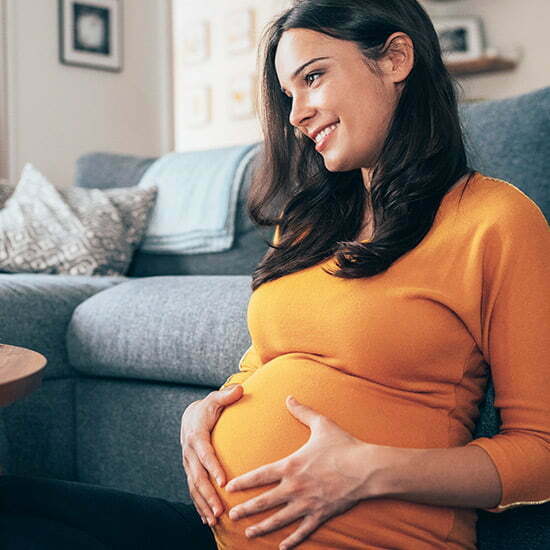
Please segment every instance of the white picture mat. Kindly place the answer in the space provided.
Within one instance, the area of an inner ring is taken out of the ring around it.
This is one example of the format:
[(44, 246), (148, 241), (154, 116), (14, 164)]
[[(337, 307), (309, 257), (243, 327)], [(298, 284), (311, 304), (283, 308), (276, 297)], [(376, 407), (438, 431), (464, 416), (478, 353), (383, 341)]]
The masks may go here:
[(483, 28), (481, 20), (476, 17), (438, 17), (433, 19), (434, 26), (438, 36), (445, 32), (451, 32), (463, 29), (466, 35), (467, 50), (463, 51), (449, 52), (444, 53), (444, 59), (449, 62), (458, 62), (478, 59), (483, 56), (484, 52), (483, 33)]
[[(85, 65), (98, 66), (115, 69), (119, 69), (121, 65), (121, 33), (120, 6), (118, 0), (63, 0), (64, 15), (63, 20), (63, 58), (65, 62)], [(110, 56), (94, 53), (88, 53), (75, 50), (73, 46), (72, 33), (72, 6), (76, 3), (83, 3), (92, 7), (107, 8), (110, 10), (111, 21), (110, 28), (110, 44), (112, 48), (112, 52)]]

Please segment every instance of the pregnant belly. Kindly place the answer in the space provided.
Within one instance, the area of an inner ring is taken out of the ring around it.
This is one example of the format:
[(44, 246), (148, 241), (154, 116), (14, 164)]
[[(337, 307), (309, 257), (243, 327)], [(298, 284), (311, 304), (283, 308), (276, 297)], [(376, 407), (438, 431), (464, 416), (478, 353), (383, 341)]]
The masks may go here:
[[(284, 401), (289, 394), (331, 419), (353, 436), (370, 443), (403, 447), (429, 448), (448, 446), (448, 426), (446, 416), (441, 411), (415, 406), (402, 397), (395, 396), (361, 378), (348, 375), (301, 354), (289, 354), (267, 363), (245, 381), (243, 398), (223, 411), (212, 434), (213, 446), (229, 479), (287, 456), (295, 451), (308, 440), (311, 431), (290, 414)], [(448, 548), (445, 541), (453, 522), (453, 509), (425, 505), (390, 499), (375, 499), (361, 502), (350, 510), (328, 521), (299, 546), (304, 549), (333, 548)], [(245, 528), (272, 515), (278, 508), (236, 521), (229, 520), (227, 513), (230, 508), (270, 489), (274, 485), (233, 493), (217, 489), (226, 509), (214, 529), (218, 548), (235, 550), (243, 548), (278, 548), (278, 544), (298, 527), (299, 521), (279, 530), (250, 541), (243, 536)]]

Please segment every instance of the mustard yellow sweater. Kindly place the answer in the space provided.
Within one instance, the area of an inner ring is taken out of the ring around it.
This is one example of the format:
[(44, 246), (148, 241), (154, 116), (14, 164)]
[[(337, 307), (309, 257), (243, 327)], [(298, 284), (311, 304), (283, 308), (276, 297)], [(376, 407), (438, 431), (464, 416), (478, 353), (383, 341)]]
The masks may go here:
[[(422, 242), (380, 275), (363, 279), (340, 279), (327, 274), (322, 267), (334, 266), (334, 258), (260, 286), (251, 296), (247, 315), (252, 345), (240, 362), (240, 370), (225, 383), (243, 383), (244, 397), (224, 410), (212, 434), (213, 445), (229, 478), (291, 454), (308, 440), (309, 431), (286, 411), (285, 398), (289, 393), (339, 424), (352, 435), (370, 443), (411, 448), (444, 448), (474, 444), (484, 449), (495, 464), (502, 486), (502, 499), (495, 512), (519, 505), (541, 503), (550, 499), (550, 229), (540, 209), (518, 189), (508, 183), (476, 174), (468, 185), (460, 184), (444, 197), (432, 228)], [(303, 550), (344, 548), (355, 549), (409, 548), (417, 550), (438, 548), (475, 549), (475, 510), (427, 505), (391, 499), (373, 499), (360, 503), (347, 512), (328, 521), (299, 546)], [(273, 549), (297, 527), (298, 523), (250, 541), (243, 536), (245, 528), (272, 514), (274, 510), (233, 522), (226, 515), (230, 507), (270, 488), (265, 487), (237, 493), (218, 491), (227, 508), (214, 530), (219, 549)], [(496, 437), (472, 440), (472, 433), (490, 367), (503, 428)]]

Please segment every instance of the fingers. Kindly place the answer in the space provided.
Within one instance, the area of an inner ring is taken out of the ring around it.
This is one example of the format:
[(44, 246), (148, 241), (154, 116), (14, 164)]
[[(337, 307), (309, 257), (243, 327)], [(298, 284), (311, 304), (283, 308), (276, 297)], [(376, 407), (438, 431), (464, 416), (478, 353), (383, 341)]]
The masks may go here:
[(187, 472), (189, 472), (187, 476), (190, 493), (201, 517), (205, 518), (209, 525), (215, 525), (217, 516), (218, 517), (223, 513), (224, 507), (209, 478), (206, 471), (197, 459), (193, 460), (188, 460)]
[(288, 396), (286, 400), (286, 404), (287, 408), (292, 415), (298, 420), (302, 423), (306, 425), (311, 427), (314, 423), (326, 418), (321, 415), (315, 411), (311, 408), (299, 402), (292, 396)]
[(233, 403), (238, 400), (242, 397), (244, 391), (242, 385), (237, 384), (226, 387), (222, 390), (216, 391), (211, 394), (214, 399), (221, 405), (226, 406)]
[(281, 528), (304, 516), (304, 511), (300, 509), (295, 505), (289, 504), (281, 510), (272, 515), (263, 521), (246, 529), (244, 534), (248, 537), (254, 537), (262, 535)]
[(279, 486), (232, 508), (229, 512), (230, 519), (235, 520), (255, 514), (267, 510), (284, 503), (288, 502), (292, 495), (289, 496), (288, 491), (282, 491), (279, 484)]
[(281, 460), (276, 462), (259, 467), (231, 480), (226, 486), (226, 490), (230, 492), (256, 487), (279, 481), (282, 477), (283, 473), (283, 464)]
[(279, 545), (279, 550), (288, 550), (296, 546), (303, 541), (312, 533), (316, 530), (320, 523), (320, 521), (315, 516), (306, 516), (304, 519), (296, 530)]
[(196, 509), (202, 520), (203, 524), (210, 524), (213, 519), (208, 512), (209, 508), (206, 502), (198, 492), (194, 488), (193, 490), (189, 490), (194, 505)]
[(211, 478), (215, 479), (217, 484), (221, 487), (225, 482), (225, 473), (217, 458), (214, 450), (210, 442), (201, 441), (196, 443), (194, 450), (199, 460), (210, 476)]

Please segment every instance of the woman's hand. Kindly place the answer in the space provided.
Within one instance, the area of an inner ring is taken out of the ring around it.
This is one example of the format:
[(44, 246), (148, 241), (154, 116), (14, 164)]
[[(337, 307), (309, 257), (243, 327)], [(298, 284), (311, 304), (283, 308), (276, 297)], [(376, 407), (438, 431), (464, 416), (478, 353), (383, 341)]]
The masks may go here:
[(194, 504), (203, 522), (213, 526), (216, 522), (216, 518), (223, 513), (224, 508), (210, 480), (209, 475), (215, 479), (220, 487), (225, 483), (225, 474), (217, 458), (211, 443), (211, 433), (223, 409), (239, 400), (243, 394), (243, 387), (237, 383), (222, 390), (213, 392), (203, 399), (190, 404), (183, 413), (181, 422), (180, 441), (182, 448), (182, 460), (187, 479), (189, 490)]
[(286, 402), (287, 407), (295, 418), (310, 428), (311, 434), (307, 443), (288, 457), (256, 469), (231, 480), (226, 487), (226, 491), (237, 491), (279, 482), (277, 486), (252, 499), (234, 507), (229, 512), (229, 517), (234, 520), (283, 505), (284, 507), (263, 521), (247, 529), (245, 533), (248, 537), (259, 536), (278, 529), (299, 519), (304, 519), (296, 530), (278, 546), (282, 550), (294, 547), (305, 539), (323, 523), (333, 516), (341, 514), (349, 509), (362, 499), (380, 496), (377, 491), (376, 473), (383, 468), (386, 454), (393, 448), (368, 444), (351, 436), (335, 423), (289, 396)]

